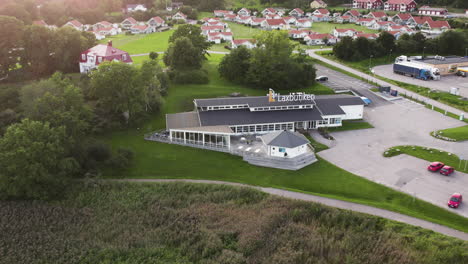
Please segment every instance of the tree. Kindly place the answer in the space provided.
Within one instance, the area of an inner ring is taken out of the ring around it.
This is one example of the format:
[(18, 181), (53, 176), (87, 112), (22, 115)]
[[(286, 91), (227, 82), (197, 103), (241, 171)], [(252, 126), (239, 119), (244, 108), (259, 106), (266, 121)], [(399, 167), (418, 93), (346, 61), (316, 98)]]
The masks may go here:
[(159, 56), (160, 55), (156, 52), (150, 52), (149, 57), (151, 60), (156, 60)]
[(166, 74), (162, 70), (157, 61), (153, 60), (149, 61), (144, 61), (140, 69), (140, 74), (139, 78), (142, 85), (146, 94), (145, 103), (145, 111), (157, 110), (161, 104), (161, 93), (162, 89), (167, 89), (167, 87), (163, 88), (161, 83), (159, 79), (161, 75)]
[(21, 122), (10, 126), (7, 130), (5, 134), (0, 140), (0, 197), (4, 199), (47, 199), (54, 198), (63, 191), (78, 166), (74, 159), (66, 157), (65, 152), (66, 136), (64, 127), (51, 128), (48, 123), (46, 123), (26, 119)]
[(19, 53), (23, 31), (24, 26), (22, 22), (14, 17), (0, 16), (0, 34), (3, 38), (0, 38), (0, 78), (1, 78), (8, 74), (9, 71), (15, 69), (18, 62)]
[(89, 128), (89, 124), (92, 118), (92, 112), (89, 106), (84, 102), (84, 98), (80, 89), (71, 84), (69, 80), (64, 78), (60, 73), (56, 73), (50, 78), (48, 83), (52, 83), (55, 87), (41, 91), (42, 94), (34, 98), (31, 103), (30, 98), (23, 96), (26, 94), (32, 94), (41, 88), (34, 84), (24, 87), (22, 91), (22, 99), (26, 100), (22, 108), (31, 107), (25, 112), (25, 116), (30, 119), (49, 123), (51, 127), (57, 127), (64, 126), (67, 134), (70, 138), (69, 146), (71, 146), (85, 136), (86, 132)]
[(251, 54), (250, 50), (243, 46), (241, 46), (232, 50), (230, 54), (224, 56), (219, 65), (218, 70), (221, 76), (222, 77), (230, 81), (237, 83), (245, 83), (245, 77), (248, 71), (249, 71)]
[(203, 60), (199, 51), (192, 43), (189, 38), (185, 37), (181, 37), (177, 39), (176, 38), (175, 42), (171, 43), (167, 51), (165, 52), (163, 60), (165, 64), (173, 70), (180, 71), (193, 69), (197, 69), (201, 68)]
[(175, 43), (176, 40), (182, 37), (188, 38), (199, 54), (196, 59), (205, 58), (204, 56), (207, 54), (207, 50), (211, 47), (211, 43), (207, 42), (205, 37), (200, 33), (202, 33), (200, 27), (193, 25), (180, 25), (176, 30), (169, 39), (169, 43)]
[(0, 15), (14, 17), (19, 20), (23, 22), (25, 23), (23, 24), (31, 24), (32, 22), (31, 14), (21, 5), (16, 3), (12, 3), (5, 5), (0, 11)]
[(343, 37), (340, 42), (337, 43), (333, 48), (333, 53), (339, 58), (347, 61), (350, 60), (353, 55), (353, 39), (350, 37)]
[(381, 55), (385, 55), (387, 54), (391, 51), (395, 51), (396, 49), (395, 37), (391, 34), (385, 31), (384, 31), (380, 33), (379, 36), (376, 40), (377, 44), (381, 46), (383, 49), (383, 54)]
[(41, 15), (45, 20), (48, 24), (52, 24), (60, 26), (64, 24), (63, 21), (68, 19), (66, 15), (71, 9), (67, 9), (67, 7), (64, 3), (63, 1), (49, 1), (42, 5), (42, 6), (40, 10)]
[(47, 28), (42, 26), (33, 25), (31, 26), (27, 26), (24, 32), (23, 37), (23, 48), (20, 61), (22, 67), (32, 73), (35, 77), (39, 77), (44, 75), (51, 74), (54, 70), (54, 66), (53, 59), (50, 55), (52, 54), (53, 40), (53, 31)]

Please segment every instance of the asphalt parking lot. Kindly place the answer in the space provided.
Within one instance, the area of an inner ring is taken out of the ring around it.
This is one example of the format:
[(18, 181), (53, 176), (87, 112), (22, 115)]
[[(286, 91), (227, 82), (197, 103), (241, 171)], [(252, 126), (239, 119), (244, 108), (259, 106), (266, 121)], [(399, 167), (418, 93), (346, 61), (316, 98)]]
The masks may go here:
[(334, 90), (340, 90), (347, 89), (352, 90), (356, 93), (362, 96), (369, 98), (372, 102), (369, 106), (371, 108), (390, 104), (389, 102), (377, 96), (371, 91), (368, 89), (375, 88), (373, 85), (361, 80), (354, 78), (342, 73), (317, 64), (315, 66), (317, 70), (317, 76), (327, 76), (329, 81), (321, 82), (322, 84), (331, 88)]
[(388, 65), (383, 65), (377, 66), (373, 68), (376, 75), (395, 80), (428, 88), (442, 91), (449, 92), (452, 87), (459, 88), (460, 95), (464, 97), (468, 97), (468, 77), (462, 77), (454, 75), (447, 75), (441, 76), (441, 80), (437, 81), (427, 81), (421, 80), (407, 76), (397, 74), (393, 73), (393, 63)]

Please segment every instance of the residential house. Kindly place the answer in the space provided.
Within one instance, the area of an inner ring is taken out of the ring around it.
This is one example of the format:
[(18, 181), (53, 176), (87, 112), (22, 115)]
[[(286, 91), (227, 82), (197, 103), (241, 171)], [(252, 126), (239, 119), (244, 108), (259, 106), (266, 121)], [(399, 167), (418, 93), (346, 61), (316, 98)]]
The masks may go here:
[(380, 30), (387, 31), (389, 26), (394, 25), (395, 25), (395, 23), (390, 21), (375, 21), (375, 22), (368, 26), (368, 28), (376, 30)]
[(347, 29), (340, 29), (336, 28), (332, 31), (332, 35), (337, 38), (340, 38), (348, 36), (348, 37), (352, 37), (358, 33), (356, 30), (351, 28)]
[(234, 14), (234, 12), (233, 11), (225, 10), (214, 10), (214, 15), (217, 17), (223, 17), (228, 14)]
[(283, 17), (284, 21), (289, 24), (292, 25), (294, 25), (296, 22), (297, 21), (296, 17), (290, 16), (288, 17)]
[(399, 31), (401, 32), (410, 34), (414, 31), (407, 26), (403, 25), (390, 25), (388, 26), (387, 27), (387, 31)]
[(337, 23), (355, 23), (357, 20), (358, 19), (350, 16), (337, 16), (339, 17), (335, 17), (334, 20)]
[(289, 30), (288, 32), (288, 36), (293, 39), (305, 39), (303, 38), (311, 34), (316, 34), (316, 33), (309, 30), (299, 30), (295, 29), (293, 30)]
[(370, 18), (361, 18), (356, 21), (357, 26), (358, 25), (368, 27), (377, 21), (374, 20), (376, 19)]
[(251, 11), (245, 8), (240, 9), (237, 13), (237, 15), (242, 16), (249, 16), (251, 15)]
[(113, 24), (107, 21), (102, 21), (97, 23), (93, 25), (92, 24), (92, 28), (94, 31), (100, 29), (106, 28), (113, 27)]
[(313, 15), (317, 15), (330, 16), (330, 12), (326, 9), (325, 9), (319, 8), (321, 9), (317, 9), (313, 12), (312, 13)]
[(236, 22), (242, 24), (250, 24), (252, 17), (250, 16), (239, 16), (236, 18)]
[(358, 33), (352, 37), (354, 38), (352, 39), (356, 39), (360, 37), (363, 37), (370, 40), (374, 40), (378, 38), (378, 34), (374, 33)]
[(408, 21), (408, 20), (412, 18), (412, 15), (409, 13), (399, 13), (394, 16), (389, 18), (390, 21), (392, 21), (397, 24), (402, 25), (406, 25)]
[(382, 9), (383, 7), (383, 1), (381, 0), (353, 0), (353, 8), (360, 9)]
[(187, 15), (186, 15), (181, 12), (178, 12), (172, 16), (172, 19), (175, 20), (182, 20), (186, 22), (187, 20)]
[(413, 0), (388, 0), (384, 5), (384, 9), (385, 11), (389, 11), (408, 12), (412, 12), (416, 10), (417, 3)]
[(361, 17), (361, 13), (359, 11), (352, 9), (350, 10), (349, 10), (342, 15), (344, 16), (348, 16), (356, 18), (356, 19)]
[(330, 16), (320, 15), (313, 15), (311, 18), (313, 22), (327, 22), (331, 20)]
[(96, 68), (104, 61), (119, 61), (130, 64), (134, 62), (133, 61), (128, 53), (122, 50), (112, 47), (112, 41), (109, 41), (108, 45), (104, 44), (100, 44), (82, 52), (80, 55), (79, 64), (81, 73), (87, 73)]
[(448, 14), (448, 10), (445, 8), (435, 8), (428, 6), (423, 6), (418, 9), (418, 13), (419, 15), (436, 16), (444, 16)]
[(120, 33), (122, 31), (118, 28), (117, 28), (110, 26), (112, 27), (103, 28), (99, 28), (93, 31), (94, 34), (96, 35), (96, 34), (104, 36), (104, 37), (109, 36), (114, 36)]
[(216, 17), (205, 17), (200, 20), (203, 22), (211, 22), (220, 21), (220, 18)]
[(324, 1), (320, 0), (315, 0), (310, 3), (310, 7), (313, 9), (320, 8), (326, 8), (327, 6), (327, 5)]
[(333, 35), (327, 34), (310, 34), (304, 38), (304, 42), (305, 41), (307, 45), (323, 45), (334, 44), (338, 41), (337, 40)]
[(272, 15), (267, 15), (263, 18), (270, 19), (281, 19), (282, 17), (278, 14), (270, 14)]
[(303, 10), (299, 8), (294, 8), (296, 9), (291, 10), (289, 13), (290, 16), (299, 17), (303, 17), (305, 13), (304, 12)]
[(296, 23), (295, 24), (296, 27), (301, 28), (308, 28), (312, 27), (312, 21), (310, 19), (304, 18), (302, 19), (297, 19)]
[(166, 26), (165, 22), (161, 17), (157, 16), (155, 17), (153, 17), (147, 21), (147, 24), (152, 27), (156, 29), (156, 28)]
[(448, 22), (443, 20), (440, 20), (436, 21), (426, 21), (421, 27), (421, 32), (431, 35), (437, 35), (442, 34), (442, 33), (447, 31), (451, 28)]
[(261, 13), (265, 18), (268, 15), (272, 15), (277, 14), (277, 10), (273, 8), (268, 8), (264, 9)]
[(146, 12), (147, 10), (146, 5), (142, 4), (128, 4), (124, 10), (124, 13), (126, 13), (138, 11)]
[(208, 33), (223, 32), (225, 30), (224, 26), (202, 26), (201, 29), (203, 35), (208, 35)]
[(263, 18), (260, 18), (252, 17), (250, 20), (250, 25), (253, 27), (257, 27), (261, 26), (261, 23), (267, 19)]
[(76, 20), (74, 20), (67, 22), (64, 26), (64, 27), (67, 26), (74, 28), (79, 31), (83, 31), (84, 29), (84, 28), (83, 24)]
[(207, 34), (207, 39), (208, 41), (216, 44), (220, 44), (221, 42), (228, 41), (232, 41), (232, 36), (233, 36), (232, 32), (212, 32)]
[(394, 36), (397, 41), (404, 33), (405, 35), (405, 32), (397, 31), (388, 31), (386, 32)]
[(123, 29), (128, 30), (133, 26), (138, 24), (138, 22), (132, 17), (128, 17), (130, 18), (126, 18), (123, 22), (122, 20), (121, 26)]
[(130, 28), (130, 32), (133, 34), (147, 34), (156, 32), (156, 28), (152, 26), (146, 25), (134, 25)]
[(221, 21), (213, 21), (211, 22), (206, 22), (202, 24), (205, 26), (222, 26), (226, 28), (228, 27), (228, 24)]
[(370, 18), (372, 18), (376, 20), (377, 21), (383, 21), (387, 19), (387, 16), (385, 12), (378, 11), (376, 12), (371, 12), (363, 17)]
[(235, 21), (237, 19), (238, 15), (232, 14), (228, 14), (224, 16), (224, 20), (229, 21)]
[(36, 20), (35, 22), (34, 20), (32, 24), (35, 25), (42, 26), (46, 27), (50, 29), (54, 29), (57, 27), (54, 25), (49, 25), (43, 20)]
[(266, 19), (261, 23), (261, 27), (266, 30), (275, 30), (273, 29), (282, 30), (287, 30), (289, 29), (289, 25), (283, 20), (285, 19)]
[(256, 47), (256, 40), (254, 39), (236, 39), (231, 41), (231, 48), (237, 48), (241, 46), (245, 46), (247, 49), (251, 49)]
[(409, 19), (408, 18), (407, 25), (411, 28), (416, 28), (416, 27), (420, 28), (424, 23), (429, 21), (433, 21), (433, 19), (429, 16), (414, 16)]

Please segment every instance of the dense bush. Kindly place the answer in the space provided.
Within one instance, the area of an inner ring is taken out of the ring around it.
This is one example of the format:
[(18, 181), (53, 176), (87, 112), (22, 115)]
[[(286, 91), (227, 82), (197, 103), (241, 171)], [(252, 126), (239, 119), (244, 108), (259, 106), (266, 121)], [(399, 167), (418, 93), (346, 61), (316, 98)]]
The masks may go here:
[(178, 71), (174, 71), (169, 74), (171, 77), (173, 82), (179, 84), (205, 84), (209, 82), (209, 78), (207, 72), (201, 69), (197, 70), (192, 70)]
[(293, 264), (326, 263), (381, 263), (418, 263), (449, 264), (468, 263), (468, 243), (421, 229), (371, 216), (331, 208), (315, 204), (272, 197), (252, 189), (196, 184), (141, 184), (89, 182), (82, 190), (75, 185), (65, 191), (70, 194), (66, 200), (50, 204), (35, 202), (0, 202), (0, 238), (1, 264), (22, 263), (68, 263), (130, 263), (134, 264), (165, 263), (200, 263), (207, 264), (230, 263), (289, 263)]

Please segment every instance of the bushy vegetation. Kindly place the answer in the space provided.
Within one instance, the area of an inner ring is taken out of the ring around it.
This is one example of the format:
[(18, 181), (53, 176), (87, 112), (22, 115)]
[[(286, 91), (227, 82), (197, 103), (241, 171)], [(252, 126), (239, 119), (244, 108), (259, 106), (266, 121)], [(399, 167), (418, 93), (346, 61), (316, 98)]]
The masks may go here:
[(257, 36), (257, 47), (250, 50), (243, 47), (234, 50), (221, 61), (218, 69), (221, 76), (232, 82), (243, 84), (262, 89), (268, 88), (279, 89), (294, 89), (308, 87), (314, 83), (316, 71), (309, 56), (302, 53), (294, 54), (295, 45), (289, 40), (285, 32), (276, 31), (274, 32), (263, 32)]
[(344, 258), (350, 263), (414, 263), (455, 264), (468, 262), (468, 244), (462, 241), (417, 228), (371, 216), (331, 208), (312, 203), (288, 200), (267, 195), (256, 190), (236, 187), (178, 183), (113, 183), (91, 182), (84, 186), (77, 185), (67, 190), (68, 195), (65, 200), (53, 203), (33, 202), (0, 202), (0, 233), (0, 248), (3, 253), (0, 263), (68, 263), (121, 263), (130, 264), (161, 263), (235, 263), (343, 263)]

